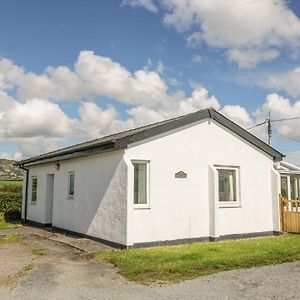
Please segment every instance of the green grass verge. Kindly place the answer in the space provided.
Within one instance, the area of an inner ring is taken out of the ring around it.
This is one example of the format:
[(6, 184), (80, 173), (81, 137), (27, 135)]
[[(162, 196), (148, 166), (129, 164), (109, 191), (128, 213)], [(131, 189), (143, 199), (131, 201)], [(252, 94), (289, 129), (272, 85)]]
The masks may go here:
[(97, 259), (111, 263), (118, 267), (121, 275), (125, 276), (127, 279), (136, 281), (140, 283), (147, 284), (155, 282), (178, 282), (183, 280), (192, 279), (200, 276), (228, 270), (275, 264), (300, 260), (300, 235), (285, 234), (281, 236), (260, 238), (211, 243), (203, 243), (175, 246), (170, 246), (141, 249), (117, 250), (96, 254)]
[(5, 179), (1, 179), (0, 177), (0, 188), (4, 186), (13, 185), (17, 185), (21, 186), (23, 183), (23, 181), (21, 180), (17, 180)]
[(14, 228), (22, 226), (21, 223), (21, 221), (20, 220), (16, 221), (12, 221), (8, 222), (2, 221), (0, 219), (0, 230), (3, 229), (7, 229)]
[(21, 224), (21, 220), (9, 221), (10, 222), (5, 221), (5, 219), (3, 213), (0, 213), (0, 230), (3, 229), (8, 229), (17, 227), (22, 226)]

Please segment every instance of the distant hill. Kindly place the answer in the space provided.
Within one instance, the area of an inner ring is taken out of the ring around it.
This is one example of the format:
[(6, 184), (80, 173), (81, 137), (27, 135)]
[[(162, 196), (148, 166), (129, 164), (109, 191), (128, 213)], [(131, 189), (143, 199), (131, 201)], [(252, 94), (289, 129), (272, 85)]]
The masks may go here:
[(23, 177), (23, 171), (17, 167), (13, 165), (15, 162), (14, 160), (2, 159), (0, 157), (0, 178), (15, 179), (22, 179)]

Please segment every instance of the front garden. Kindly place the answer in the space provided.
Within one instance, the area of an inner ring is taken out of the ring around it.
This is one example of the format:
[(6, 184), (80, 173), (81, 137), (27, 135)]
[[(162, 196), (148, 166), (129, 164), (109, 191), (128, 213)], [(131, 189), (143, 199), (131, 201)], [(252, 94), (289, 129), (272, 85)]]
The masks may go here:
[(118, 267), (121, 275), (125, 276), (127, 279), (136, 281), (140, 283), (147, 284), (156, 282), (161, 283), (177, 282), (223, 271), (261, 266), (295, 261), (300, 259), (300, 235), (286, 234), (279, 236), (210, 243), (198, 243), (185, 245), (158, 247), (142, 249), (116, 250), (98, 254), (97, 259), (111, 263)]

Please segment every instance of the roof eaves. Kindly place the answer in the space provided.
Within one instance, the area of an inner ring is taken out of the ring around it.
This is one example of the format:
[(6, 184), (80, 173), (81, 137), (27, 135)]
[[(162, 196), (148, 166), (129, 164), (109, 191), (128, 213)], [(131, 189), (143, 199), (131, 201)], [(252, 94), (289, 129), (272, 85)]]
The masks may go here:
[(28, 164), (39, 163), (44, 163), (53, 161), (57, 161), (80, 157), (91, 155), (101, 153), (106, 151), (115, 149), (115, 143), (113, 142), (105, 142), (107, 143), (91, 145), (86, 147), (81, 148), (78, 150), (73, 150), (73, 152), (70, 148), (68, 151), (66, 151), (48, 153), (33, 157), (14, 163), (18, 166), (23, 166)]

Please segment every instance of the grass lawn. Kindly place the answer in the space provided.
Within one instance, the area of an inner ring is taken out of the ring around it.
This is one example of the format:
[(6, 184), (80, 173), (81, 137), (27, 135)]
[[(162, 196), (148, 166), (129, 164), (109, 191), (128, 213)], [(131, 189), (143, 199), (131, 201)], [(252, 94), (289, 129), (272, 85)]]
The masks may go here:
[(7, 222), (2, 219), (0, 215), (0, 230), (2, 229), (6, 229), (13, 228), (21, 226), (21, 220), (15, 221), (13, 221)]
[(0, 188), (7, 185), (20, 185), (20, 187), (23, 183), (23, 181), (21, 180), (16, 180), (6, 179), (0, 178)]
[(117, 250), (97, 254), (96, 257), (100, 260), (110, 262), (119, 268), (121, 274), (130, 280), (134, 280), (140, 283), (147, 284), (154, 282), (178, 282), (182, 280), (192, 279), (200, 276), (228, 270), (275, 264), (300, 260), (300, 235), (284, 234), (285, 235), (279, 236), (210, 243), (200, 243), (176, 246), (170, 246), (141, 249)]

